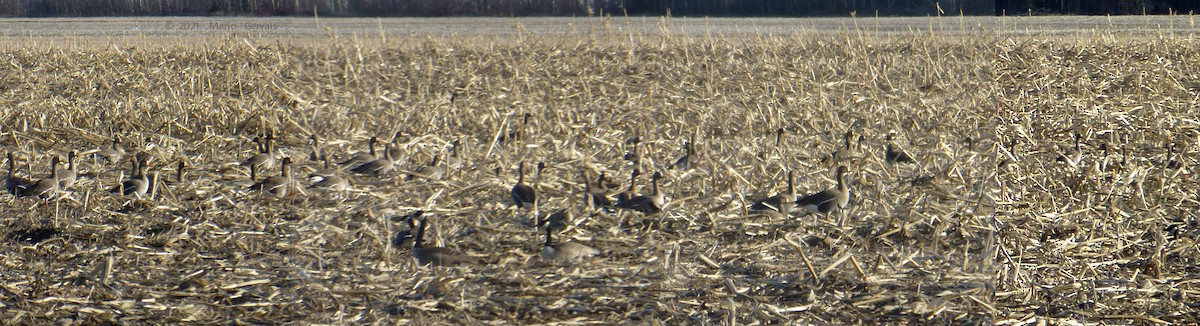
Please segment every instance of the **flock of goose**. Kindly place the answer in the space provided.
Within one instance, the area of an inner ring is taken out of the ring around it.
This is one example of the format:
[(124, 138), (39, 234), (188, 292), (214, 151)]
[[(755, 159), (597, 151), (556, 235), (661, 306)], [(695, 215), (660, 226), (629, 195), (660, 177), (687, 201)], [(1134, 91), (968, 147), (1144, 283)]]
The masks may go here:
[[(402, 174), (406, 180), (419, 179), (440, 180), (451, 170), (463, 168), (459, 141), (453, 142), (444, 163), (440, 154), (416, 168), (400, 171), (392, 152), (394, 140), (385, 144), (382, 151), (377, 151), (378, 137), (368, 139), (365, 151), (348, 154), (339, 164), (341, 168), (331, 167), (331, 158), (325, 153), (319, 138), (313, 134), (309, 164), (322, 166), (309, 175), (309, 183), (303, 188), (339, 192), (351, 189), (350, 174), (366, 177), (390, 177)], [(638, 180), (643, 173), (638, 167), (642, 155), (638, 148), (639, 137), (629, 141), (632, 146), (624, 158), (635, 163), (627, 187), (610, 197), (610, 190), (619, 186), (602, 172), (594, 183), (587, 170), (581, 170), (584, 200), (592, 211), (616, 212), (622, 210), (651, 216), (660, 213), (666, 205), (666, 197), (659, 186), (662, 172), (651, 173), (649, 193), (639, 193)], [(775, 217), (785, 217), (795, 210), (827, 215), (846, 207), (850, 201), (850, 189), (845, 177), (850, 171), (846, 165), (838, 165), (836, 169), (836, 186), (823, 191), (801, 196), (796, 192), (794, 172), (787, 172), (786, 192), (753, 201), (746, 208), (750, 211)], [(249, 169), (249, 178), (237, 185), (270, 198), (283, 198), (295, 195), (300, 182), (293, 180), (290, 170), (295, 161), (278, 153), (271, 133), (253, 139), (256, 149), (254, 154), (237, 164)], [(16, 175), (16, 157), (9, 151), (6, 190), (15, 197), (51, 200), (75, 186), (79, 176), (76, 151), (70, 151), (64, 168), (58, 155), (51, 155), (49, 177), (33, 180)], [(150, 171), (152, 156), (143, 150), (127, 156), (119, 138), (114, 138), (111, 145), (83, 153), (96, 159), (97, 164), (117, 164), (127, 159), (130, 165), (129, 178), (107, 190), (114, 195), (145, 199), (160, 180), (158, 171)], [(423, 243), (425, 231), (429, 223), (422, 215), (423, 211), (416, 211), (403, 218), (410, 228), (399, 232), (392, 244), (411, 247), (412, 259), (420, 266), (444, 266), (476, 263), (475, 259), (449, 248), (429, 246)], [(535, 225), (545, 229), (545, 241), (540, 256), (547, 261), (574, 262), (600, 254), (598, 250), (582, 244), (568, 241), (555, 242), (553, 232), (565, 229), (572, 214), (567, 210), (559, 210), (542, 218), (533, 213)], [(520, 162), (517, 167), (518, 179), (509, 192), (512, 204), (519, 209), (535, 209), (541, 201), (536, 182), (531, 186), (526, 180), (526, 162)], [(913, 157), (894, 144), (889, 133), (884, 156), (888, 163), (914, 163)], [(693, 140), (684, 144), (684, 155), (669, 168), (686, 170), (695, 166)], [(838, 162), (850, 154), (852, 133), (846, 132), (845, 147), (829, 155), (828, 159)], [(178, 161), (174, 183), (183, 183), (184, 161)], [(260, 178), (260, 172), (277, 168), (281, 169), (278, 175)], [(538, 181), (545, 164), (537, 163)], [(171, 184), (171, 180), (162, 180), (164, 184)]]

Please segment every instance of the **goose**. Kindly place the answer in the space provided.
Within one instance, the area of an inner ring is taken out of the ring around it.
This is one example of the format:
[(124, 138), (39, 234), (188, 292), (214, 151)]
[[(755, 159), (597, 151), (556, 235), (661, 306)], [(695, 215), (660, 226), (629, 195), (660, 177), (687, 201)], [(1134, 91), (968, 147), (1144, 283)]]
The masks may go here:
[(133, 196), (139, 198), (147, 194), (150, 187), (150, 180), (146, 171), (148, 163), (147, 159), (139, 155), (131, 159), (131, 164), (134, 170), (129, 179), (125, 181), (120, 185), (109, 189), (110, 193), (118, 194), (126, 196)]
[(673, 163), (671, 167), (672, 169), (684, 171), (690, 169), (692, 165), (692, 158), (694, 151), (693, 147), (694, 137), (688, 141), (684, 143), (683, 149), (685, 154)]
[(446, 163), (448, 168), (456, 171), (461, 170), (463, 165), (463, 161), (461, 156), (460, 141), (456, 139), (453, 143), (450, 152), (451, 156), (447, 158)]
[(376, 159), (366, 163), (357, 166), (351, 169), (352, 172), (369, 175), (374, 175), (378, 176), (390, 173), (394, 168), (394, 161), (391, 152), (391, 143), (385, 145), (383, 158)]
[(640, 174), (640, 170), (634, 169), (631, 174), (629, 186), (626, 191), (617, 194), (616, 199), (615, 207), (620, 208), (628, 208), (632, 207), (631, 201), (635, 198), (641, 196), (635, 191), (637, 178)]
[(893, 143), (893, 135), (889, 132), (886, 137), (885, 161), (891, 163), (915, 163), (915, 160), (904, 150)]
[(593, 210), (596, 208), (610, 208), (614, 205), (612, 201), (605, 193), (598, 191), (594, 191), (588, 178), (586, 170), (581, 170), (581, 174), (585, 188), (584, 190), (585, 202), (589, 205), (589, 209)]
[(57, 155), (51, 158), (51, 178), (41, 179), (30, 185), (19, 194), (20, 197), (28, 197), (33, 196), (44, 199), (50, 198), (59, 192), (59, 172), (57, 167), (60, 163), (60, 159)]
[(7, 191), (12, 195), (17, 195), (29, 187), (32, 182), (30, 180), (15, 175), (15, 161), (13, 153), (9, 152), (7, 155), (8, 163), (8, 173), (5, 185)]
[(275, 159), (273, 153), (272, 136), (268, 134), (265, 139), (266, 140), (257, 137), (252, 141), (258, 144), (259, 152), (247, 159), (240, 164), (243, 166), (250, 166), (262, 169), (270, 169), (274, 167), (275, 163)]
[(554, 243), (552, 239), (553, 228), (546, 228), (546, 240), (541, 251), (541, 256), (544, 261), (567, 262), (576, 262), (599, 254), (598, 250), (585, 245), (573, 242), (566, 242)]
[(345, 166), (358, 166), (377, 159), (375, 145), (378, 141), (377, 137), (373, 136), (368, 139), (368, 148), (369, 152), (359, 152), (351, 156), (346, 160), (338, 164)]
[(811, 194), (796, 200), (796, 204), (803, 208), (807, 211), (813, 213), (828, 214), (842, 208), (845, 208), (849, 204), (850, 190), (845, 180), (845, 174), (848, 172), (846, 166), (838, 166), (836, 172), (837, 180), (837, 184), (836, 188), (832, 188), (824, 191)]
[(402, 217), (402, 221), (406, 223), (409, 228), (405, 230), (398, 231), (396, 236), (393, 238), (392, 245), (396, 247), (408, 247), (412, 246), (417, 228), (414, 223), (415, 219), (423, 215), (424, 211), (419, 210)]
[(797, 195), (794, 186), (794, 172), (789, 171), (787, 178), (787, 192), (775, 195), (770, 197), (757, 200), (749, 208), (750, 210), (774, 216), (787, 216), (797, 200)]
[(662, 177), (661, 173), (655, 172), (652, 176), (652, 190), (651, 194), (634, 197), (628, 200), (627, 208), (646, 214), (654, 214), (660, 212), (665, 204), (665, 197), (659, 188), (659, 181)]
[(64, 189), (72, 187), (77, 180), (77, 168), (75, 162), (77, 153), (73, 150), (68, 153), (67, 164), (67, 168), (59, 171), (58, 172), (57, 181), (58, 179), (60, 189)]
[(281, 161), (281, 175), (270, 177), (263, 180), (251, 187), (252, 190), (256, 190), (277, 197), (283, 197), (287, 195), (290, 182), (289, 168), (292, 161), (290, 157), (284, 157)]
[(438, 180), (442, 178), (444, 170), (439, 164), (441, 157), (440, 155), (435, 155), (427, 165), (422, 166), (411, 172), (404, 180), (411, 180), (415, 178), (421, 178), (431, 180)]
[(570, 209), (561, 209), (551, 214), (537, 223), (537, 227), (543, 227), (548, 229), (561, 230), (565, 229), (567, 225), (574, 217)]
[(422, 243), (424, 235), (428, 222), (422, 218), (419, 222), (416, 236), (413, 242), (412, 252), (412, 256), (418, 266), (428, 266), (432, 267), (447, 266), (466, 264), (472, 264), (476, 261), (470, 257), (464, 255), (454, 250), (442, 247), (425, 247)]
[(328, 157), (323, 154), (321, 158), (324, 165), (324, 169), (315, 172), (309, 175), (310, 180), (314, 180), (314, 182), (307, 187), (309, 188), (324, 189), (342, 192), (349, 189), (350, 185), (347, 179), (342, 177), (334, 170), (330, 169)]
[(639, 149), (640, 139), (636, 138), (632, 143), (632, 148), (625, 154), (623, 158), (627, 161), (631, 162), (634, 166), (638, 166), (640, 164), (642, 157), (641, 151)]
[(824, 159), (822, 161), (829, 163), (837, 162), (852, 159), (856, 154), (852, 146), (852, 141), (853, 133), (851, 130), (847, 130), (843, 136), (844, 147), (830, 154)]
[(522, 141), (526, 136), (524, 130), (529, 128), (529, 122), (532, 117), (532, 114), (527, 112), (523, 115), (522, 126), (518, 128), (514, 127), (512, 131), (504, 135), (501, 135), (496, 138), (496, 143), (502, 144), (506, 144), (513, 141)]
[(606, 193), (611, 190), (620, 187), (620, 184), (611, 178), (607, 177), (606, 171), (601, 171), (596, 182), (597, 189), (599, 192)]
[(1056, 161), (1066, 163), (1073, 166), (1078, 166), (1082, 159), (1082, 152), (1080, 148), (1080, 141), (1081, 135), (1077, 133), (1073, 133), (1074, 139), (1074, 147), (1060, 154), (1056, 159)]
[(518, 172), (519, 176), (517, 184), (512, 187), (510, 194), (513, 201), (518, 208), (523, 208), (535, 206), (537, 198), (536, 190), (532, 187), (524, 183), (525, 177), (525, 173), (524, 162), (520, 162), (519, 165)]
[(102, 148), (92, 156), (95, 158), (104, 160), (106, 164), (110, 164), (120, 162), (124, 155), (125, 151), (118, 136), (114, 136), (111, 145), (106, 148)]

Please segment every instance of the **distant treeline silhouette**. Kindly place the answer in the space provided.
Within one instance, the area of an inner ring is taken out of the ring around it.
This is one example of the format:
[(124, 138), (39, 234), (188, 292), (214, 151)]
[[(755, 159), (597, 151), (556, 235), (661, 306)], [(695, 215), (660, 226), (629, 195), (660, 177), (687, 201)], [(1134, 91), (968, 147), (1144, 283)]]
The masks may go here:
[(600, 15), (747, 16), (848, 16), (853, 12), (860, 16), (875, 16), (991, 15), (1064, 14), (1163, 14), (1171, 11), (1187, 13), (1200, 5), (1200, 0), (942, 0), (418, 0), (54, 0), (0, 0), (0, 16), (17, 17), (142, 16), (310, 16), (315, 14), (325, 16), (401, 16), (424, 17), (449, 16), (577, 16)]

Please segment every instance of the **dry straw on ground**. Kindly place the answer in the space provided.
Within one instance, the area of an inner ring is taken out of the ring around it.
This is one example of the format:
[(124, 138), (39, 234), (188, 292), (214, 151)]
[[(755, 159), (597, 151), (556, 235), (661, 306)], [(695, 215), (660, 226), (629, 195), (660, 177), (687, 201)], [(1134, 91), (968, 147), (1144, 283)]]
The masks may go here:
[[(674, 324), (829, 323), (1024, 323), (1032, 321), (1145, 322), (1195, 323), (1197, 236), (1195, 167), (1199, 46), (1185, 38), (1008, 38), (983, 32), (962, 36), (919, 34), (875, 38), (852, 33), (699, 37), (596, 35), (562, 39), (525, 35), (509, 40), (452, 39), (388, 42), (336, 37), (319, 46), (232, 38), (210, 44), (148, 44), (85, 49), (7, 48), (0, 78), (2, 145), (19, 156), (18, 175), (44, 177), (49, 156), (101, 148), (119, 134), (130, 151), (145, 150), (167, 178), (172, 162), (185, 160), (190, 168), (181, 184), (160, 186), (149, 201), (108, 195), (123, 169), (83, 160), (83, 180), (59, 201), (1, 198), (4, 251), (0, 251), (0, 318), (15, 323), (275, 323), (291, 321), (318, 323), (568, 324), (658, 322)], [(265, 198), (238, 184), (248, 172), (235, 164), (252, 154), (251, 139), (266, 129), (278, 134), (280, 152), (297, 160), (296, 176), (320, 167), (308, 162), (310, 134), (318, 134), (336, 159), (359, 150), (370, 135), (388, 141), (397, 131), (399, 170), (414, 170), (461, 139), (463, 168), (438, 181), (353, 177), (354, 190), (343, 194), (307, 190), (283, 199)], [(580, 168), (624, 181), (634, 166), (622, 159), (628, 138), (642, 138), (643, 170), (662, 171), (668, 203), (662, 215), (592, 213), (583, 208)], [(521, 161), (549, 165), (538, 181), (542, 214), (567, 207), (577, 218), (560, 237), (601, 249), (601, 256), (577, 265), (548, 264), (538, 259), (542, 235), (508, 200)], [(788, 168), (795, 171), (800, 194), (829, 188), (836, 164), (849, 164), (854, 194), (845, 213), (780, 219), (746, 214), (749, 201), (783, 191)], [(394, 235), (409, 228), (399, 217), (421, 208), (433, 224), (431, 242), (462, 251), (483, 263), (477, 266), (433, 269), (412, 267), (407, 248), (392, 245)], [(888, 131), (919, 163), (895, 166), (883, 160)], [(694, 135), (697, 152), (692, 170), (667, 169)], [(850, 157), (829, 158), (847, 129), (862, 136)], [(1082, 137), (1080, 162), (1055, 161), (1070, 148), (1072, 132)]]

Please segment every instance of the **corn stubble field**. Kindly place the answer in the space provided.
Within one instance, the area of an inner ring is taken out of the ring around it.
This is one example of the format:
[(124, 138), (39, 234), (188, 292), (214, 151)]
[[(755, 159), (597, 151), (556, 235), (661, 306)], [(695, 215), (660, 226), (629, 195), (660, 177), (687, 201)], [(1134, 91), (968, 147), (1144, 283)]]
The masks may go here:
[[(1195, 323), (1198, 315), (1196, 143), (1200, 47), (1186, 36), (1123, 37), (1006, 36), (981, 30), (963, 35), (928, 34), (876, 37), (853, 33), (679, 37), (665, 29), (659, 36), (598, 33), (565, 38), (523, 34), (510, 39), (375, 39), (332, 37), (312, 45), (232, 37), (196, 42), (126, 44), (96, 47), (7, 46), (0, 84), (4, 150), (16, 153), (16, 176), (46, 178), (50, 157), (78, 150), (81, 180), (55, 200), (1, 197), (0, 318), (15, 324), (66, 323), (398, 323), (443, 324), (626, 323), (708, 324), (803, 323), (1025, 324), (1030, 322)], [(624, 190), (635, 164), (622, 159), (633, 137), (641, 138), (642, 192), (649, 192), (649, 172), (660, 171), (667, 203), (660, 214), (587, 209), (580, 172), (605, 173), (619, 184), (608, 194)], [(354, 187), (342, 193), (303, 188), (320, 164), (309, 160), (314, 133), (335, 162), (361, 150), (372, 135), (395, 145), (397, 172), (381, 177), (348, 174)], [(746, 211), (753, 200), (785, 191), (787, 171), (794, 171), (800, 195), (832, 188), (835, 166), (847, 165), (852, 197), (846, 210), (826, 216), (795, 211), (786, 219)], [(251, 140), (269, 131), (278, 136), (278, 155), (294, 158), (292, 188), (283, 199), (248, 190), (249, 171), (238, 163), (255, 153)], [(419, 209), (430, 224), (426, 242), (462, 251), (478, 264), (458, 267), (416, 267), (407, 247), (392, 245), (397, 234), (410, 228), (401, 218)], [(601, 255), (576, 263), (547, 262), (538, 257), (545, 235), (530, 220), (565, 208), (575, 216), (558, 238), (597, 247)], [(152, 195), (139, 199), (108, 194), (137, 152), (146, 152), (162, 181), (174, 181), (174, 162), (188, 164), (183, 183), (157, 182)], [(525, 182), (537, 186), (541, 200), (537, 212), (516, 209), (509, 197), (519, 163), (548, 165), (539, 178), (532, 171)], [(455, 140), (461, 142), (461, 164), (437, 181), (402, 177), (440, 155), (446, 161)], [(121, 137), (128, 157), (120, 163), (99, 162), (91, 156), (115, 137)], [(919, 161), (916, 165), (884, 162), (887, 133)], [(693, 136), (695, 151), (688, 169), (671, 168)], [(854, 134), (852, 148), (832, 158), (847, 130)], [(1074, 135), (1080, 136), (1078, 161), (1072, 154)]]

